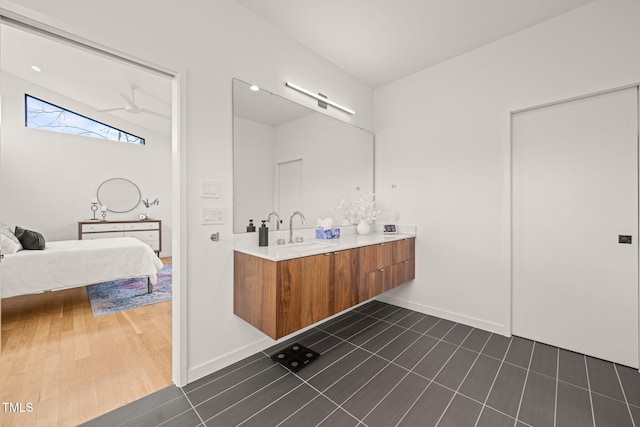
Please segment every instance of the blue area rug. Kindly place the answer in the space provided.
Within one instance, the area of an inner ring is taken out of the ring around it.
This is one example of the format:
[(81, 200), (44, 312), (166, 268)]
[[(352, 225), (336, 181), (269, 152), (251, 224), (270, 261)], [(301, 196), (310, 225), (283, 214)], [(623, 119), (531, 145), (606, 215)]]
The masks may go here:
[(172, 299), (172, 264), (164, 266), (158, 273), (158, 282), (154, 285), (152, 294), (147, 293), (147, 278), (140, 278), (124, 279), (89, 285), (86, 287), (93, 311), (95, 317), (157, 303), (167, 301)]

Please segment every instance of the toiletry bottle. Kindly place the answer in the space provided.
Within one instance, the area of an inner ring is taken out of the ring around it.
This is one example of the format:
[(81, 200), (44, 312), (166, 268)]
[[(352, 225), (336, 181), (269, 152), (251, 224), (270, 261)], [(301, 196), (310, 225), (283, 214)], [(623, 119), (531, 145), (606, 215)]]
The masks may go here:
[(268, 246), (268, 228), (266, 225), (266, 220), (262, 220), (262, 224), (260, 228), (259, 229), (259, 246)]
[(250, 219), (249, 222), (249, 224), (246, 229), (247, 232), (255, 232), (256, 230), (256, 228), (254, 224), (252, 219)]

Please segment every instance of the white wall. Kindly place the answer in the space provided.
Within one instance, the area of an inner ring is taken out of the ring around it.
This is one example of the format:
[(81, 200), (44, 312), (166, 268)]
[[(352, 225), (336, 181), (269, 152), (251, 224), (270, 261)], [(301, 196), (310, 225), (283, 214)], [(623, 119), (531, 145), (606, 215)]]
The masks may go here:
[[(142, 212), (149, 212), (153, 218), (163, 220), (162, 241), (162, 256), (171, 255), (171, 136), (159, 134), (106, 114), (96, 113), (93, 108), (7, 73), (2, 73), (2, 134), (0, 165), (0, 199), (2, 203), (1, 221), (11, 226), (17, 225), (41, 232), (47, 241), (78, 239), (78, 222), (93, 217), (90, 202), (102, 182), (113, 177), (127, 178), (137, 184), (144, 200), (159, 198), (160, 204), (149, 209), (140, 204), (134, 211), (127, 213), (107, 213), (107, 220), (134, 220)], [(144, 146), (28, 128), (24, 124), (24, 97), (25, 93), (109, 124), (146, 139)]]
[[(577, 10), (375, 90), (375, 119), (377, 171), (376, 182), (378, 200), (382, 208), (401, 210), (400, 223), (415, 223), (418, 227), (416, 255), (416, 278), (413, 283), (390, 292), (386, 295), (404, 305), (506, 334), (510, 334), (510, 250), (509, 181), (510, 111), (628, 84), (640, 82), (639, 27), (640, 2), (629, 0), (604, 0), (591, 3)], [(390, 189), (393, 182), (398, 189)]]
[[(232, 193), (232, 78), (236, 77), (314, 108), (311, 98), (284, 87), (284, 82), (289, 79), (316, 91), (338, 95), (344, 104), (353, 108), (357, 114), (347, 119), (363, 128), (372, 129), (373, 105), (373, 91), (321, 57), (305, 48), (231, 0), (218, 0), (207, 2), (172, 2), (115, 0), (102, 4), (97, 11), (95, 3), (81, 0), (61, 0), (54, 3), (47, 0), (22, 0), (17, 3), (2, 1), (1, 6), (98, 43), (167, 68), (187, 74), (187, 219), (188, 223), (186, 268), (188, 277), (188, 346), (187, 353), (190, 382), (195, 379), (269, 344), (264, 335), (232, 313), (233, 274)], [(221, 196), (216, 203), (227, 208), (227, 223), (221, 226), (201, 225), (200, 209), (205, 203), (200, 197), (199, 183), (203, 178), (221, 181)], [(214, 243), (208, 238), (213, 231), (219, 231), (221, 241)], [(326, 113), (342, 119), (345, 114), (330, 108)]]

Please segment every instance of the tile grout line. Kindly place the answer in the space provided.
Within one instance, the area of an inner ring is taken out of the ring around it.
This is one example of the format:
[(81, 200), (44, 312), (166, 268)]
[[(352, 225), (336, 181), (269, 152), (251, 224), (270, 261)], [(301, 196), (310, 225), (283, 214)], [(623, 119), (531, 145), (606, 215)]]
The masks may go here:
[(596, 427), (596, 423), (594, 410), (593, 403), (591, 388), (589, 375), (589, 371), (587, 362), (586, 355), (583, 355), (583, 359), (584, 361), (587, 380), (590, 402), (591, 412), (592, 416), (593, 426)]
[[(412, 369), (420, 363), (435, 347), (438, 343), (442, 341), (452, 345), (456, 345), (456, 351), (460, 347), (464, 349), (495, 360), (502, 361), (506, 364), (516, 367), (516, 368), (524, 370), (524, 368), (510, 363), (498, 358), (488, 355), (466, 347), (462, 346), (462, 344), (457, 345), (448, 341), (444, 341), (444, 337), (438, 338), (426, 334), (438, 324), (440, 320), (445, 320), (438, 318), (439, 320), (426, 331), (422, 333), (419, 338), (414, 341), (414, 343), (421, 337), (425, 336), (433, 339), (437, 341), (430, 350), (417, 362), (410, 368), (408, 368), (395, 362), (395, 361), (406, 349), (393, 359), (391, 363), (405, 370), (409, 371), (418, 376), (428, 381), (429, 383), (423, 392), (417, 397), (419, 398), (430, 385), (432, 382), (455, 393), (456, 391), (447, 386), (429, 378), (423, 375), (412, 371)], [(355, 344), (349, 342), (343, 339), (344, 338), (336, 337), (342, 340), (346, 343), (348, 343), (366, 352), (381, 358), (388, 362), (389, 360), (367, 349)], [(493, 410), (510, 418), (516, 420), (513, 416), (505, 413), (489, 405), (485, 405)], [(480, 404), (483, 405), (483, 402), (479, 401), (472, 397), (466, 395), (462, 393), (457, 393), (462, 396)], [(492, 335), (499, 335), (490, 333), (485, 344), (486, 345), (490, 339)], [(455, 323), (451, 329), (447, 331), (447, 335), (455, 326)], [(524, 426), (529, 426), (529, 424), (523, 422)], [(419, 333), (419, 332), (411, 330), (414, 332)], [(507, 352), (509, 348), (504, 351)], [(315, 374), (314, 377), (320, 373)], [(485, 348), (483, 345), (483, 349)], [(505, 355), (506, 358), (506, 352)]]
[(302, 382), (290, 390), (286, 393), (276, 399), (272, 401), (250, 416), (241, 422), (235, 425), (239, 426), (245, 423), (276, 403), (292, 393), (305, 384)]
[[(315, 397), (314, 397), (306, 403), (297, 409), (287, 417), (278, 423), (275, 427), (277, 427), (281, 425), (285, 422), (303, 409), (321, 396), (321, 394), (315, 389), (314, 389), (317, 393)], [(305, 384), (311, 387), (306, 381), (302, 380), (304, 385)]]
[[(412, 370), (407, 370), (406, 374), (384, 395), (368, 413), (364, 415), (363, 420), (367, 418), (382, 402), (383, 401), (395, 390), (398, 386), (409, 374), (413, 373)], [(390, 361), (389, 362), (385, 368), (392, 365), (392, 364), (401, 368), (407, 369), (395, 363), (394, 363), (396, 359), (402, 355), (406, 350), (423, 336), (425, 335), (423, 334), (418, 337), (410, 344), (400, 353)], [(465, 340), (470, 335), (473, 330), (473, 328), (472, 328), (467, 335), (466, 337), (465, 335)], [(426, 379), (429, 381), (425, 389), (428, 388), (432, 381), (433, 380)], [(446, 333), (448, 334), (454, 328), (455, 328), (455, 325)], [(419, 322), (423, 320), (424, 319), (419, 319), (421, 320), (416, 321), (412, 326)], [(399, 321), (405, 318), (410, 315), (410, 314), (398, 320)], [(433, 328), (439, 322), (437, 322), (431, 327)], [(386, 347), (386, 345), (380, 349), (381, 350)], [(445, 363), (441, 369), (447, 364)], [(431, 331), (431, 328), (427, 329)], [(406, 331), (402, 333), (406, 333)], [(451, 355), (455, 354), (455, 352)], [(428, 350), (431, 351), (431, 350), (432, 349)], [(404, 418), (404, 417), (405, 416), (401, 417)], [(377, 356), (380, 357), (382, 356)]]
[(252, 393), (239, 400), (233, 404), (223, 409), (223, 410), (208, 418), (207, 418), (206, 422), (212, 419), (234, 407), (253, 396), (287, 376), (290, 373), (286, 372), (281, 376), (275, 379), (269, 383), (258, 389)]
[[(440, 423), (451, 404), (455, 398), (458, 394), (458, 391), (467, 377), (479, 357), (480, 353), (478, 353), (472, 364), (468, 370), (449, 401), (447, 405), (444, 409), (437, 422), (436, 423), (436, 427)], [(451, 359), (458, 351), (458, 350), (463, 347), (459, 346), (452, 354), (449, 359), (445, 363), (441, 369), (434, 377), (434, 382), (440, 372), (448, 363)], [(473, 330), (472, 328), (462, 341), (463, 342), (466, 340)], [(487, 343), (489, 339), (488, 337), (483, 348), (483, 350)]]
[(615, 363), (613, 363), (614, 370), (618, 379), (623, 395), (632, 424), (633, 427), (637, 427), (636, 426), (633, 415), (631, 411), (624, 387), (621, 380), (617, 367)]
[[(509, 346), (505, 351), (505, 355), (502, 360), (494, 357), (474, 350), (463, 346), (464, 341), (460, 344), (455, 344), (444, 340), (445, 336), (456, 326), (457, 322), (453, 322), (453, 326), (446, 332), (442, 338), (439, 338), (426, 334), (430, 331), (436, 326), (444, 319), (430, 316), (438, 320), (424, 332), (421, 333), (412, 329), (411, 331), (421, 334), (414, 342), (424, 336), (434, 339), (436, 342), (432, 348), (411, 368), (407, 368), (403, 366), (396, 363), (395, 361), (406, 349), (397, 356), (390, 362), (394, 365), (413, 373), (418, 376), (430, 382), (425, 389), (416, 400), (409, 410), (413, 407), (419, 398), (426, 390), (432, 383), (434, 383), (455, 393), (457, 391), (452, 389), (445, 385), (441, 384), (436, 381), (426, 377), (422, 375), (412, 371), (412, 369), (420, 363), (435, 347), (439, 342), (443, 341), (447, 343), (452, 345), (456, 345), (457, 348), (461, 347), (466, 350), (476, 353), (479, 355), (482, 354), (483, 356), (497, 360), (500, 360), (505, 363), (511, 365), (511, 363), (505, 361), (506, 356), (506, 352), (508, 352)], [(389, 362), (389, 360), (371, 351), (356, 344), (352, 343), (344, 338), (337, 336), (330, 332), (324, 330), (324, 332), (333, 336), (340, 340), (364, 351), (371, 354), (371, 356), (375, 355)], [(485, 406), (488, 406), (493, 410), (508, 417), (509, 418), (514, 419), (514, 417), (499, 410), (488, 405)], [(483, 403), (473, 398), (462, 393), (457, 393), (464, 397), (476, 402), (484, 405)], [(342, 409), (345, 410), (340, 405), (336, 403), (322, 392), (317, 391), (322, 395)], [(481, 350), (482, 351), (488, 343), (490, 339), (493, 334), (490, 332), (485, 344)], [(373, 337), (363, 343), (364, 344), (374, 338), (388, 329), (387, 327), (386, 329), (377, 334)], [(425, 319), (425, 317), (430, 315), (427, 315), (413, 324), (414, 325)], [(310, 379), (316, 376), (322, 372), (321, 371), (313, 375), (313, 377), (308, 378)], [(317, 390), (312, 384), (306, 383), (311, 387)], [(520, 369), (524, 369), (521, 366), (513, 365)], [(336, 381), (337, 382), (345, 376), (349, 374), (348, 373)], [(473, 327), (469, 334), (475, 329), (478, 329)], [(381, 321), (382, 319), (376, 318), (376, 320)], [(530, 426), (526, 423), (522, 423), (528, 426)], [(348, 411), (344, 411), (351, 415)], [(338, 332), (342, 330), (341, 328)], [(326, 367), (323, 371), (327, 369)], [(332, 385), (336, 383), (334, 382)]]
[(203, 426), (205, 425), (204, 421), (199, 413), (195, 408), (195, 407), (189, 398), (186, 392), (181, 388), (180, 389), (187, 400), (192, 409), (196, 414)]
[[(119, 426), (123, 425), (150, 413), (159, 408), (180, 398), (180, 396), (177, 396), (169, 400), (165, 401), (142, 413), (140, 413), (134, 416), (134, 417), (120, 423), (117, 425)], [(115, 410), (120, 409), (119, 407)]]
[(258, 372), (227, 388), (209, 397), (196, 405), (197, 406), (199, 406), (208, 401), (223, 394), (230, 390), (259, 375), (265, 372), (278, 366), (279, 365), (273, 365), (269, 366), (262, 370)]
[[(389, 362), (385, 367), (380, 370), (384, 369), (392, 363), (404, 369), (408, 369), (400, 365), (396, 364), (392, 361), (388, 361), (388, 359), (383, 358), (367, 349), (362, 347), (361, 345), (363, 344), (365, 344), (384, 332), (390, 328), (393, 324), (389, 324), (391, 325), (385, 329), (374, 336), (370, 338), (366, 341), (359, 345), (352, 343), (340, 337), (336, 336), (336, 338), (341, 339), (350, 344), (368, 353), (370, 353), (370, 356), (364, 361), (352, 369), (339, 379), (337, 380), (324, 390), (327, 390), (338, 382), (344, 378), (355, 369), (363, 363), (370, 359), (374, 356), (378, 357), (388, 362)], [(342, 406), (333, 401), (332, 399), (327, 396), (322, 392), (318, 390), (320, 395), (321, 394), (339, 407), (352, 416), (353, 416), (350, 412), (345, 410)], [(413, 367), (414, 367), (422, 361), (433, 349), (438, 344), (436, 343)], [(441, 319), (440, 319), (426, 331), (420, 336), (424, 336), (424, 335), (438, 324), (439, 324)], [(345, 400), (345, 402), (347, 401), (364, 386), (364, 385), (357, 390)], [(455, 323), (447, 332), (445, 335), (449, 333), (455, 326)], [(438, 342), (443, 341), (441, 337), (438, 341)], [(321, 371), (314, 375), (314, 377), (318, 374), (323, 371)], [(315, 389), (317, 390), (317, 389), (310, 384), (309, 385), (311, 386)], [(359, 422), (363, 422), (355, 417)], [(429, 380), (431, 384), (431, 380), (427, 378), (425, 379)], [(326, 332), (330, 334), (332, 333), (330, 332), (324, 331)], [(417, 341), (420, 337), (419, 337), (415, 340)], [(376, 319), (380, 321), (382, 319)], [(409, 371), (412, 372), (411, 368)], [(420, 376), (424, 378), (426, 377)], [(424, 389), (428, 388), (428, 386)], [(392, 312), (390, 315), (393, 314)], [(380, 371), (376, 374), (377, 375)], [(313, 378), (312, 376), (310, 379)]]
[(537, 342), (533, 341), (533, 345), (531, 351), (530, 358), (526, 372), (525, 376), (525, 380), (523, 385), (519, 404), (518, 409), (516, 415), (516, 419), (514, 423), (514, 427), (517, 427), (518, 420), (526, 388), (529, 375), (533, 357), (534, 352), (535, 352), (536, 343)]
[(555, 391), (554, 412), (554, 427), (557, 427), (557, 419), (558, 399), (559, 377), (559, 369), (560, 349), (556, 348), (557, 355), (556, 356), (556, 378)]
[[(509, 344), (506, 349), (502, 360), (500, 365), (497, 370), (493, 380), (490, 388), (484, 400), (482, 408), (474, 427), (477, 427), (478, 423), (483, 412), (486, 406), (486, 404), (490, 396), (498, 376), (501, 370), (512, 343), (513, 343), (513, 337), (509, 340)], [(517, 423), (517, 418), (516, 421)]]
[(255, 363), (261, 360), (261, 358), (257, 358), (256, 360), (252, 361), (241, 366), (219, 377), (205, 383), (193, 389), (188, 391), (184, 391), (184, 393), (190, 393), (215, 382), (230, 375)]

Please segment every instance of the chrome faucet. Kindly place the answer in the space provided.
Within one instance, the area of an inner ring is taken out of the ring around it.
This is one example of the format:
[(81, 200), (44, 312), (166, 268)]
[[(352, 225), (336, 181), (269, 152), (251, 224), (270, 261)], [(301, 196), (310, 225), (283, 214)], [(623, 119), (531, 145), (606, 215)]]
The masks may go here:
[(292, 224), (294, 216), (299, 215), (302, 221), (302, 224), (305, 224), (305, 218), (303, 214), (299, 211), (295, 211), (291, 216), (290, 218), (289, 227), (290, 235), (289, 239), (289, 243), (294, 243), (293, 236), (293, 231)]
[(281, 219), (280, 218), (277, 212), (278, 211), (273, 211), (268, 214), (267, 222), (271, 223), (271, 217), (274, 216), (275, 216), (276, 220), (276, 229), (279, 230), (280, 228)]

